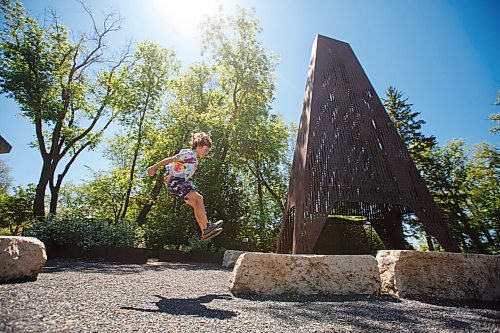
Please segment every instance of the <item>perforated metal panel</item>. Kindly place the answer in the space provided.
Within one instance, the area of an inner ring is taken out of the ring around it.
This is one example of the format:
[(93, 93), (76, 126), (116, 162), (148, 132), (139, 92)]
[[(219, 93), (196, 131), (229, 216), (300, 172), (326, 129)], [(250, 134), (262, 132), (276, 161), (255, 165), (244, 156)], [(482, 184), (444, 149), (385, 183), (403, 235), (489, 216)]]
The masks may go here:
[(12, 147), (1, 135), (0, 138), (0, 154), (3, 153), (9, 153), (11, 151)]
[(415, 213), (428, 233), (434, 236), (447, 251), (460, 251), (457, 244), (443, 220), (438, 208), (427, 189), (401, 139), (349, 44), (319, 35), (314, 41), (309, 69), (288, 194), (278, 245), (278, 253), (312, 253), (327, 218), (331, 214), (365, 216), (371, 223), (386, 247), (395, 249), (404, 248), (404, 243), (401, 219), (402, 214)]

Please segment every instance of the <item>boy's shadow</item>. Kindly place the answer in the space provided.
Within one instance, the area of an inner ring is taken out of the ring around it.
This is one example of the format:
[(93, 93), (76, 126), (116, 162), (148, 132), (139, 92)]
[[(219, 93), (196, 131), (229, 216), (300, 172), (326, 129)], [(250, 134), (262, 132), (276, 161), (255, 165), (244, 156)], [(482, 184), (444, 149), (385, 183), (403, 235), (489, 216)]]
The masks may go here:
[(223, 319), (228, 319), (236, 316), (236, 313), (232, 311), (209, 309), (203, 304), (209, 303), (215, 299), (231, 299), (231, 297), (222, 295), (209, 295), (203, 296), (193, 299), (177, 299), (179, 298), (169, 299), (158, 295), (154, 295), (160, 299), (156, 303), (158, 309), (146, 309), (131, 307), (121, 307), (121, 309), (138, 311), (167, 313), (175, 315), (190, 315), (200, 317)]

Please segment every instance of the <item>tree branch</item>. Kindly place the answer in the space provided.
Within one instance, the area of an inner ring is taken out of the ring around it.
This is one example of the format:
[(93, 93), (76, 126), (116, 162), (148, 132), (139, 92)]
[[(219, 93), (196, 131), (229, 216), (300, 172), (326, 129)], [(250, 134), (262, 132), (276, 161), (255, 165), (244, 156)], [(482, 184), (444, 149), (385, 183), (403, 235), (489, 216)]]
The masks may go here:
[[(111, 69), (108, 80), (107, 85), (105, 97), (101, 105), (97, 111), (97, 113), (92, 122), (85, 130), (70, 141), (63, 150), (60, 155), (60, 159), (65, 155), (74, 144), (83, 138), (90, 133), (95, 126), (99, 119), (102, 113), (107, 106), (107, 101), (112, 93), (111, 82), (114, 74), (116, 70), (125, 60), (129, 56), (126, 53), (115, 66)], [(109, 121), (105, 128), (109, 125)], [(114, 116), (110, 120), (114, 119)]]
[(248, 162), (247, 166), (251, 172), (257, 179), (258, 180), (262, 182), (262, 183), (282, 210), (284, 211), (284, 205), (281, 199), (276, 193), (270, 186), (267, 181), (263, 177), (261, 172), (257, 168), (253, 169), (249, 162)]

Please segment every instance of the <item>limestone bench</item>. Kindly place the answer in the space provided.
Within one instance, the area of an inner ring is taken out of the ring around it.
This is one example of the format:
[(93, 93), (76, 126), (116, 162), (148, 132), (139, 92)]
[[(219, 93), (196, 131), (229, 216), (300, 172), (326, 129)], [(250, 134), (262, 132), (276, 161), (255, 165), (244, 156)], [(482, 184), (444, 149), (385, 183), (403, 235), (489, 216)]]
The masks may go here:
[(239, 256), (234, 268), (230, 281), (230, 291), (236, 295), (262, 294), (267, 295), (291, 294), (296, 295), (346, 295), (355, 294), (359, 295), (378, 294), (380, 287), (380, 278), (376, 260), (372, 255), (291, 255), (268, 253), (247, 252)]
[(225, 267), (229, 268), (234, 267), (235, 264), (240, 255), (241, 255), (246, 252), (245, 251), (235, 250), (226, 250), (224, 253), (223, 262), (222, 266)]
[(45, 248), (45, 245), (38, 239), (30, 237), (18, 237), (14, 236), (10, 237), (4, 236), (0, 236), (0, 283), (20, 281), (29, 281), (36, 280), (37, 276), (47, 259)]
[(500, 256), (496, 255), (467, 254), (455, 253), (410, 251), (398, 250), (384, 250), (377, 253), (377, 260), (381, 278), (381, 293), (407, 298), (424, 298), (458, 300), (500, 301)]

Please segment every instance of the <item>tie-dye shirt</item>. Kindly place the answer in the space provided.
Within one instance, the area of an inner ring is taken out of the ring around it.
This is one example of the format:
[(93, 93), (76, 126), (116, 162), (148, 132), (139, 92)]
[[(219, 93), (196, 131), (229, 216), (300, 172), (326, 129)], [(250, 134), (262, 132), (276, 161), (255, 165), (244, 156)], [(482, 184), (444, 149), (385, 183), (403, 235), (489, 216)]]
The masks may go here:
[(167, 171), (174, 177), (183, 178), (187, 180), (188, 179), (193, 176), (197, 168), (198, 164), (197, 154), (194, 150), (190, 149), (182, 149), (179, 153), (175, 155), (176, 161), (172, 162), (166, 166)]

